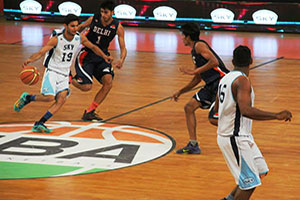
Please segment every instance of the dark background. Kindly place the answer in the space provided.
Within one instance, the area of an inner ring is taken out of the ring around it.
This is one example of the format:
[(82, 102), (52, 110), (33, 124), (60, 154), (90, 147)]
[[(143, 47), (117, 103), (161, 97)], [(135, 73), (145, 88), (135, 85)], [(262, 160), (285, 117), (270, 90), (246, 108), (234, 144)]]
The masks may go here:
[[(124, 26), (134, 26), (163, 27), (177, 27), (188, 21), (194, 21), (194, 18), (200, 24), (201, 28), (206, 29), (235, 30), (248, 31), (299, 32), (300, 19), (300, 1), (293, 0), (279, 1), (275, 0), (269, 1), (259, 1), (255, 0), (249, 1), (237, 1), (233, 0), (227, 1), (217, 1), (209, 0), (204, 1), (182, 0), (115, 0), (116, 4), (129, 4), (137, 10), (136, 16), (140, 16), (144, 17), (143, 19), (121, 20)], [(61, 22), (63, 17), (53, 13), (58, 12), (58, 5), (67, 0), (36, 0), (42, 4), (42, 11), (47, 11), (52, 12), (52, 15), (43, 15), (35, 16), (25, 15), (21, 13), (5, 11), (8, 9), (20, 10), (19, 4), (23, 1), (17, 0), (4, 0), (4, 11), (6, 19), (11, 20), (31, 20), (38, 21)], [(226, 8), (234, 12), (235, 16), (234, 20), (241, 20), (245, 23), (219, 24), (215, 24), (204, 19), (211, 19), (210, 12), (217, 8)], [(273, 25), (259, 25), (253, 24), (252, 14), (256, 11), (262, 9), (267, 9), (275, 12), (278, 16), (278, 20), (279, 24)], [(174, 8), (177, 12), (177, 18), (186, 18), (183, 20), (177, 20), (174, 22), (167, 21), (165, 22), (153, 20), (153, 11), (156, 7), (164, 5)], [(102, 1), (98, 0), (71, 0), (82, 7), (82, 13), (87, 14), (95, 13)], [(83, 15), (80, 19), (84, 20), (89, 16)], [(298, 24), (292, 22), (299, 22)]]

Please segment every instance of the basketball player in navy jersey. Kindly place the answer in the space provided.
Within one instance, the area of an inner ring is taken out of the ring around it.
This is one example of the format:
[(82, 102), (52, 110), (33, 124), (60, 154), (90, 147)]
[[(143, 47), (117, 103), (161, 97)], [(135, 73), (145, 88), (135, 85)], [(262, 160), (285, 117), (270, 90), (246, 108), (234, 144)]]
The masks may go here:
[[(96, 55), (88, 48), (84, 47), (80, 52), (75, 63), (76, 75), (72, 83), (76, 87), (83, 91), (87, 91), (91, 90), (93, 82), (93, 76), (102, 84), (102, 88), (97, 93), (89, 107), (84, 112), (81, 120), (88, 121), (101, 121), (102, 119), (95, 112), (96, 108), (102, 103), (112, 88), (112, 83), (114, 74), (112, 65)], [(124, 29), (120, 23), (112, 17), (115, 5), (112, 1), (105, 1), (100, 6), (99, 14), (94, 14), (94, 16), (89, 18), (79, 26), (79, 31), (81, 31), (88, 27), (90, 27), (86, 36), (91, 42), (99, 47), (105, 54), (109, 55), (108, 48), (110, 43), (117, 34), (118, 36), (118, 40), (121, 52), (120, 59), (116, 62), (115, 67), (121, 69), (125, 60), (127, 53), (124, 40)]]
[[(199, 146), (197, 141), (196, 130), (196, 120), (195, 111), (199, 108), (206, 109), (210, 108), (215, 100), (219, 82), (224, 75), (229, 72), (222, 61), (219, 57), (207, 43), (203, 40), (199, 40), (200, 32), (200, 27), (195, 23), (190, 22), (183, 25), (180, 30), (182, 33), (182, 40), (185, 46), (188, 46), (192, 48), (192, 52), (191, 52), (195, 67), (194, 69), (189, 69), (181, 68), (180, 70), (184, 73), (189, 75), (193, 75), (193, 79), (185, 86), (175, 93), (173, 94), (173, 98), (176, 102), (180, 95), (191, 90), (193, 88), (202, 80), (205, 82), (205, 86), (196, 93), (190, 101), (186, 104), (184, 109), (186, 117), (186, 121), (190, 139), (189, 143), (184, 147), (176, 151), (176, 153), (181, 154), (200, 154), (201, 150)], [(210, 112), (209, 119), (211, 123), (217, 123), (216, 116), (213, 112)]]
[(26, 92), (24, 92), (14, 105), (14, 111), (19, 112), (26, 105), (33, 101), (48, 102), (54, 102), (40, 120), (35, 123), (32, 129), (33, 132), (40, 132), (49, 133), (52, 131), (43, 124), (52, 117), (64, 104), (70, 92), (69, 85), (69, 73), (75, 53), (80, 44), (90, 48), (98, 57), (100, 56), (108, 62), (110, 62), (113, 58), (104, 54), (97, 46), (93, 44), (83, 35), (77, 32), (79, 21), (78, 17), (72, 14), (68, 14), (65, 18), (64, 29), (53, 33), (51, 38), (45, 46), (38, 52), (34, 54), (24, 62), (23, 67), (39, 59), (47, 53), (44, 62), (45, 70), (41, 90), (41, 94), (31, 95)]

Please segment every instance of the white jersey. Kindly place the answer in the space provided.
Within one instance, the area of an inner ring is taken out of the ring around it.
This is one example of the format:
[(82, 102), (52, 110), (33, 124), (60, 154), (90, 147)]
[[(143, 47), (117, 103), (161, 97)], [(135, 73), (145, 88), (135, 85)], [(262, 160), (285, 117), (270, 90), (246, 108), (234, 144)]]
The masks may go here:
[(64, 30), (54, 30), (51, 37), (56, 36), (57, 36), (57, 44), (54, 48), (47, 52), (47, 53), (44, 60), (44, 66), (48, 69), (55, 72), (68, 76), (70, 71), (70, 66), (71, 68), (73, 57), (77, 55), (75, 55), (79, 46), (80, 46), (81, 42), (79, 33), (76, 33), (72, 41), (69, 41), (63, 36)]
[[(245, 74), (239, 71), (232, 71), (224, 76), (221, 80), (219, 84), (218, 92), (219, 100), (219, 106), (218, 113), (219, 117), (218, 122), (218, 129), (217, 133), (221, 136), (230, 136), (251, 135), (252, 127), (252, 120), (244, 116), (240, 113), (239, 107), (233, 96), (232, 91), (232, 84), (238, 77), (243, 76), (247, 77)], [(251, 105), (254, 106), (254, 92), (251, 86)]]

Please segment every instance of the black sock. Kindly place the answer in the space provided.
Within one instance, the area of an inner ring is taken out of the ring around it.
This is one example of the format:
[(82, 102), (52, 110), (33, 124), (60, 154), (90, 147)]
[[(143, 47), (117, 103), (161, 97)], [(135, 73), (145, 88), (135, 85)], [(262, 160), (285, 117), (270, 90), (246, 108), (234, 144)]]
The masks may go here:
[(45, 115), (37, 122), (43, 124), (53, 116), (53, 114), (48, 111), (47, 110), (47, 114), (46, 112)]
[(35, 101), (36, 95), (28, 95), (26, 96), (26, 100), (25, 104), (27, 104), (31, 102), (31, 101)]

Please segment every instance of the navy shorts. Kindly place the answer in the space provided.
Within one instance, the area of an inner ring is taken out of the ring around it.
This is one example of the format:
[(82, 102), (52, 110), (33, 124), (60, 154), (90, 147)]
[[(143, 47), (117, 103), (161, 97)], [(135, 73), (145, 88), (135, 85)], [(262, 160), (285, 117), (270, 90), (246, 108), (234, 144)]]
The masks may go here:
[(216, 97), (216, 96), (218, 89), (219, 79), (217, 79), (217, 80), (211, 83), (207, 84), (196, 93), (193, 97), (194, 98), (199, 102), (201, 103), (201, 108), (204, 109), (209, 109), (211, 106), (214, 101), (215, 103)]
[(75, 78), (79, 84), (92, 84), (93, 82), (93, 77), (95, 77), (101, 84), (102, 82), (101, 80), (104, 75), (109, 74), (111, 74), (114, 78), (114, 74), (113, 70), (112, 65), (108, 63), (101, 57), (89, 52), (83, 48), (79, 53), (76, 59), (75, 63), (75, 67), (76, 73)]

